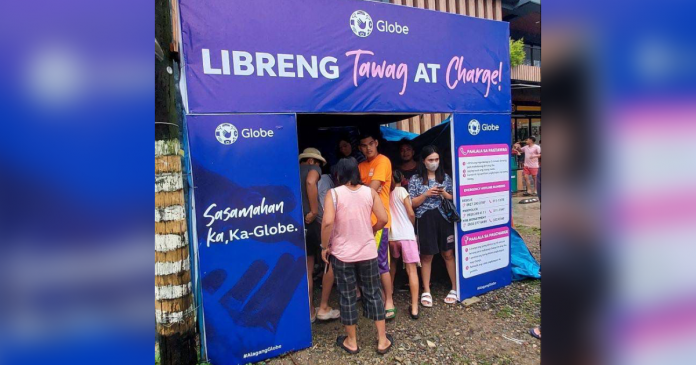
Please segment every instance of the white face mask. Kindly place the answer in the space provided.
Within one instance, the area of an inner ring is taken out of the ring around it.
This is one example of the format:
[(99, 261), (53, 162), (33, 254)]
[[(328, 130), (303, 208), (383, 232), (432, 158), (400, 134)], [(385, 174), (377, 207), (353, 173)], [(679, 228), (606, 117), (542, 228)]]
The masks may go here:
[(425, 165), (428, 170), (432, 172), (434, 172), (438, 169), (439, 165), (439, 162), (435, 162), (431, 163), (426, 162)]

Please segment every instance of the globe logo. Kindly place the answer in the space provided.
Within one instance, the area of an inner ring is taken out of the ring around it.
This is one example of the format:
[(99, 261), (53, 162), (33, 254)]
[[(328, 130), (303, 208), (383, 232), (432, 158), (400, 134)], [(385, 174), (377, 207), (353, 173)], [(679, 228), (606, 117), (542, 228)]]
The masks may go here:
[(216, 128), (215, 133), (216, 138), (221, 144), (228, 145), (233, 143), (237, 140), (238, 136), (238, 132), (235, 126), (229, 123), (222, 123)]
[(352, 30), (357, 36), (362, 37), (366, 37), (370, 35), (373, 29), (373, 23), (372, 19), (368, 13), (362, 10), (358, 10), (353, 13), (350, 18), (350, 25)]
[(468, 126), (468, 130), (471, 135), (475, 136), (475, 135), (479, 134), (480, 130), (480, 124), (477, 120), (473, 119), (469, 122)]

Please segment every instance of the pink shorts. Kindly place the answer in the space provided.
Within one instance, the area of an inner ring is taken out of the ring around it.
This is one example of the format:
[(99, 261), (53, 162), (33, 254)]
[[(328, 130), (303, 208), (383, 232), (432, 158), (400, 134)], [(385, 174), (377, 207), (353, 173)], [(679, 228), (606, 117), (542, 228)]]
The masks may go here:
[(399, 241), (389, 241), (390, 249), (393, 258), (398, 259), (403, 255), (403, 263), (420, 263), (420, 259), (418, 245), (415, 240), (403, 240)]
[(523, 169), (523, 173), (526, 175), (538, 176), (538, 168), (534, 168), (526, 167), (526, 165)]

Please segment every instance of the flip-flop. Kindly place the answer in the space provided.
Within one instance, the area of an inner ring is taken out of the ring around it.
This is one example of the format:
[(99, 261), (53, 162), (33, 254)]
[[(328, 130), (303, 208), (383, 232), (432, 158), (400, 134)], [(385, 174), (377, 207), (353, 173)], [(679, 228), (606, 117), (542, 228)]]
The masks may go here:
[(538, 339), (541, 340), (541, 336), (535, 333), (535, 331), (533, 331), (537, 328), (532, 328), (529, 330), (529, 334), (533, 337)]
[(430, 293), (426, 292), (423, 292), (421, 296), (421, 305), (427, 308), (431, 308), (433, 305), (432, 296)]
[(312, 324), (315, 323), (315, 322), (317, 318), (317, 313), (315, 310), (315, 314), (314, 316), (310, 316), (310, 321)]
[[(389, 309), (385, 310), (385, 319), (388, 320), (392, 320), (396, 317), (397, 311), (396, 307), (395, 308)], [(390, 317), (389, 314), (392, 313), (394, 314)]]
[[(457, 301), (457, 293), (455, 290), (451, 290), (445, 298), (444, 301), (447, 304), (455, 304)], [(448, 302), (447, 299), (450, 298), (455, 299), (451, 302)]]
[(348, 353), (352, 355), (358, 354), (360, 351), (359, 345), (357, 349), (358, 350), (352, 350), (348, 348), (344, 345), (344, 341), (348, 337), (344, 335), (345, 336), (338, 336), (337, 340), (336, 341), (336, 345), (344, 350)]
[(419, 313), (418, 313), (414, 315), (412, 310), (413, 308), (413, 306), (409, 306), (409, 313), (411, 318), (415, 320), (417, 320), (419, 317)]
[(389, 352), (393, 346), (394, 344), (394, 340), (391, 334), (386, 334), (387, 339), (390, 341), (390, 345), (386, 348), (382, 350), (378, 349), (377, 348), (377, 353), (381, 355), (383, 355)]

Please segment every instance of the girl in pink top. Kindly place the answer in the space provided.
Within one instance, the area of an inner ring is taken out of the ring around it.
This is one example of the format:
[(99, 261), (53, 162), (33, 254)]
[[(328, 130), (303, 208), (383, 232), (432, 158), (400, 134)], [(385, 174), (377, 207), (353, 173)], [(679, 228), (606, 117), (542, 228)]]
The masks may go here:
[[(339, 294), (341, 321), (344, 324), (347, 336), (339, 336), (335, 344), (350, 354), (358, 353), (356, 326), (358, 321), (357, 298), (357, 286), (358, 278), (363, 300), (365, 316), (375, 321), (378, 335), (377, 353), (384, 354), (390, 350), (394, 341), (391, 335), (386, 334), (384, 302), (381, 293), (381, 284), (377, 258), (377, 250), (374, 234), (383, 228), (388, 219), (386, 211), (377, 193), (369, 187), (362, 185), (357, 160), (351, 157), (340, 159), (336, 166), (338, 187), (326, 194), (321, 236), (322, 240), (322, 258), (328, 264), (330, 259), (333, 268)], [(373, 227), (371, 221), (372, 212), (377, 217), (377, 221)]]

